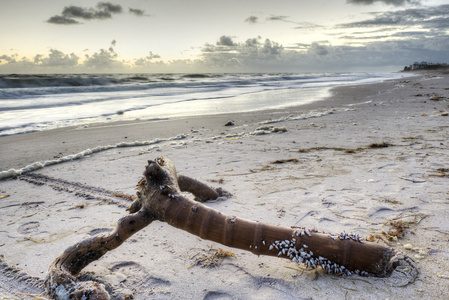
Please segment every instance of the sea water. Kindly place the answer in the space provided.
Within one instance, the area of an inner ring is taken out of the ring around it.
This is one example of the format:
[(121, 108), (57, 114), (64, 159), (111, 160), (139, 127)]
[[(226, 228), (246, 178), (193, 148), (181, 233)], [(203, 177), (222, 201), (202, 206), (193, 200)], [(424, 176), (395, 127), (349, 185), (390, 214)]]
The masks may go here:
[(321, 100), (329, 96), (330, 87), (343, 85), (371, 83), (403, 77), (404, 74), (394, 73), (289, 74), (285, 73), (269, 74), (261, 74), (77, 74), (35, 75), (0, 75), (0, 136), (9, 135), (76, 125), (85, 125), (90, 123), (132, 120), (151, 120), (175, 118), (199, 115), (244, 112), (295, 106)]

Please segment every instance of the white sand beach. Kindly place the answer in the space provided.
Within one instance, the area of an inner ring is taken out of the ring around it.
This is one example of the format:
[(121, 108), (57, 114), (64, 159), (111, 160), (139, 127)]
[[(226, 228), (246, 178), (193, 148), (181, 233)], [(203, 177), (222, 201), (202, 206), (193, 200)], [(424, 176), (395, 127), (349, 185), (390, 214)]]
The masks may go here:
[[(367, 85), (334, 88), (329, 99), (294, 108), (257, 112), (185, 118), (145, 122), (127, 122), (75, 127), (0, 137), (0, 170), (3, 178), (0, 182), (0, 299), (32, 299), (46, 294), (42, 284), (51, 263), (67, 248), (78, 242), (112, 230), (131, 203), (124, 195), (134, 196), (136, 187), (148, 160), (163, 156), (174, 161), (178, 172), (231, 192), (231, 198), (205, 204), (227, 214), (281, 226), (302, 226), (332, 233), (353, 232), (379, 243), (385, 243), (411, 257), (420, 270), (417, 278), (398, 272), (387, 278), (330, 275), (319, 269), (311, 270), (285, 259), (260, 256), (207, 241), (161, 222), (154, 222), (134, 235), (121, 246), (82, 270), (105, 284), (113, 299), (221, 299), (447, 299), (449, 289), (449, 73), (423, 72), (414, 77)], [(214, 260), (210, 257), (220, 248), (235, 255)], [(235, 126), (223, 126), (231, 119)]]

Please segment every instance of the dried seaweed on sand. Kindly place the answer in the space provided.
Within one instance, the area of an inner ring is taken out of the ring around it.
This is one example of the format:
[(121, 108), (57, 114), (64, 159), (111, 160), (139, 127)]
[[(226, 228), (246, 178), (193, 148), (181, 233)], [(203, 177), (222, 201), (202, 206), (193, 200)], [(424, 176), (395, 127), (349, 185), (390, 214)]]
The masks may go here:
[(324, 146), (308, 148), (300, 149), (299, 148), (298, 152), (303, 153), (314, 151), (328, 150), (341, 151), (347, 154), (351, 154), (359, 152), (364, 150), (371, 149), (384, 148), (394, 146), (398, 146), (389, 143), (383, 142), (381, 143), (373, 143), (366, 146), (355, 148), (334, 147), (328, 147)]
[[(404, 237), (408, 230), (417, 226), (423, 219), (428, 216), (424, 214), (414, 214), (412, 215), (404, 216), (395, 218), (384, 223), (384, 225), (389, 227), (387, 230), (383, 229), (382, 234), (386, 236), (390, 240), (396, 240), (400, 238)], [(408, 232), (414, 233), (412, 230)]]
[(228, 257), (236, 257), (234, 253), (220, 248), (215, 249), (209, 248), (209, 249), (206, 254), (202, 254), (200, 257), (195, 260), (195, 263), (188, 267), (189, 269), (197, 265), (207, 268), (216, 267), (220, 266), (224, 259)]

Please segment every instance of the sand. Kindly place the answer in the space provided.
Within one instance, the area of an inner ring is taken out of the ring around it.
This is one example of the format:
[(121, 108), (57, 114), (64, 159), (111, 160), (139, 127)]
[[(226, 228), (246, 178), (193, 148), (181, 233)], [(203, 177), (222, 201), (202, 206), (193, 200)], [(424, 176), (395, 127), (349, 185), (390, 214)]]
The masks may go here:
[[(231, 198), (206, 204), (227, 214), (283, 226), (303, 226), (331, 233), (352, 232), (384, 242), (414, 259), (420, 272), (417, 278), (397, 273), (388, 278), (328, 275), (321, 270), (304, 270), (302, 266), (284, 259), (261, 257), (204, 240), (161, 222), (154, 222), (120, 246), (83, 270), (105, 283), (114, 299), (122, 299), (127, 295), (140, 299), (444, 299), (449, 292), (449, 183), (449, 101), (449, 75), (432, 72), (409, 78), (376, 84), (332, 89), (332, 98), (304, 106), (280, 110), (146, 122), (124, 122), (0, 137), (1, 173), (4, 178), (0, 183), (0, 285), (0, 298), (34, 299), (17, 293), (43, 294), (42, 282), (51, 263), (68, 247), (82, 240), (112, 230), (130, 202), (120, 195), (133, 195), (147, 160), (162, 156), (170, 158), (176, 165), (178, 172), (231, 192)], [(209, 267), (200, 265), (219, 248), (236, 254)], [(394, 231), (391, 221), (406, 227), (404, 236), (391, 240), (383, 232)], [(223, 126), (229, 120), (234, 121), (235, 126)], [(272, 164), (277, 160), (287, 160), (281, 164)]]

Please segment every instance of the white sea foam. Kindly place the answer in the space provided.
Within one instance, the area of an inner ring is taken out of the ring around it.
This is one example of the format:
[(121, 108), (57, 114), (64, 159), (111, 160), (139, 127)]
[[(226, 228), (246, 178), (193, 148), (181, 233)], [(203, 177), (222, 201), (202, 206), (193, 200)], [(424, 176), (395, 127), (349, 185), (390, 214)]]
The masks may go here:
[[(320, 117), (335, 113), (338, 109), (331, 109), (324, 111), (320, 112), (314, 111), (307, 113), (295, 116), (292, 115), (281, 118), (274, 120), (269, 120), (258, 123), (261, 124), (271, 124), (289, 121), (303, 120)], [(348, 110), (350, 109), (345, 109)]]
[(0, 172), (0, 180), (1, 180), (21, 175), (22, 174), (40, 169), (44, 167), (61, 163), (69, 161), (77, 160), (89, 155), (103, 151), (115, 148), (128, 147), (133, 147), (151, 145), (157, 144), (164, 141), (176, 141), (184, 139), (188, 136), (184, 134), (179, 134), (177, 136), (165, 139), (161, 139), (157, 138), (152, 140), (139, 141), (129, 142), (121, 142), (114, 145), (97, 146), (97, 147), (91, 149), (87, 149), (75, 154), (64, 156), (57, 159), (49, 160), (42, 162), (35, 162), (24, 167), (20, 169), (16, 169), (12, 168), (8, 170)]

